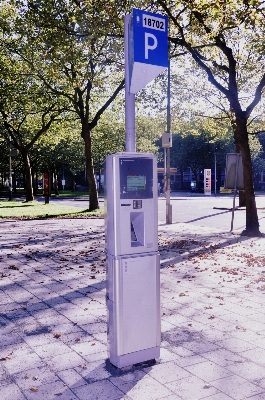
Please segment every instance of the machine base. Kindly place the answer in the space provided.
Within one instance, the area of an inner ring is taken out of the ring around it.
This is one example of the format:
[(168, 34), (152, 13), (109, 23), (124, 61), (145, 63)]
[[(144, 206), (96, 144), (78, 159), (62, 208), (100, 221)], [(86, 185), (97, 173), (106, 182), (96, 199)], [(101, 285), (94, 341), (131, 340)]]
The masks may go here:
[(155, 347), (127, 354), (119, 356), (110, 356), (110, 362), (115, 366), (119, 368), (125, 367), (142, 362), (151, 360), (155, 358), (159, 358), (160, 356), (160, 346), (156, 346), (158, 347)]

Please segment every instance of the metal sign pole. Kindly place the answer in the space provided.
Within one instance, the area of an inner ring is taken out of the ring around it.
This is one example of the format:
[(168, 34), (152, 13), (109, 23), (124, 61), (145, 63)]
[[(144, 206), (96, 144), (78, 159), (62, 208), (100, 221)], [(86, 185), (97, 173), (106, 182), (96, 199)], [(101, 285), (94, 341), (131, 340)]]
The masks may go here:
[(9, 201), (11, 201), (13, 197), (12, 192), (12, 150), (11, 139), (11, 135), (9, 138), (10, 142), (9, 151)]
[[(166, 149), (166, 198), (166, 223), (168, 224), (172, 224), (172, 206), (170, 203), (170, 147), (169, 147), (167, 148)], [(170, 133), (171, 127), (170, 103), (170, 59), (168, 62), (168, 75), (167, 96), (167, 132)]]
[(135, 95), (129, 91), (130, 89), (130, 82), (129, 49), (130, 44), (129, 41), (129, 33), (130, 27), (131, 15), (126, 15), (124, 19), (124, 41), (125, 63), (125, 118), (126, 140), (126, 152), (136, 152), (136, 139), (135, 118)]
[(240, 156), (241, 155), (237, 154), (236, 168), (235, 175), (234, 189), (233, 204), (232, 214), (231, 225), (231, 233), (233, 230), (234, 214), (235, 208), (235, 202), (237, 187), (237, 180), (238, 176), (239, 162)]
[(217, 193), (216, 190), (216, 181), (217, 175), (216, 160), (216, 149), (214, 146), (214, 177), (215, 181), (214, 185), (214, 189), (215, 197)]

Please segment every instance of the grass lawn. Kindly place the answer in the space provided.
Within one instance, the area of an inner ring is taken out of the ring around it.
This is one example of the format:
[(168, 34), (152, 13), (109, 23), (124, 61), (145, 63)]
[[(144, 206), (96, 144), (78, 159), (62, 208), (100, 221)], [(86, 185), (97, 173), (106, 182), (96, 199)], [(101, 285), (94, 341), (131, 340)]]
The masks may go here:
[(72, 206), (67, 206), (52, 204), (46, 204), (40, 203), (36, 201), (29, 202), (13, 201), (0, 201), (0, 218), (23, 219), (45, 218), (60, 217), (67, 217), (65, 216), (74, 217), (86, 218), (91, 217), (103, 217), (103, 211), (101, 210), (90, 212), (85, 208), (76, 207)]

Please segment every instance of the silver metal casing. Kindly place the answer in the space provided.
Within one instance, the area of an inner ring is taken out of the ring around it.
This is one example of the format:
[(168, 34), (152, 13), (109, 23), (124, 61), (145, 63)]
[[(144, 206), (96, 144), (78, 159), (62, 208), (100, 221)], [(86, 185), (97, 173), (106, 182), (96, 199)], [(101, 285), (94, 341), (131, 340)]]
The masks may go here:
[(158, 221), (157, 214), (157, 160), (154, 155), (143, 153), (117, 153), (106, 158), (105, 165), (105, 222), (107, 269), (107, 293), (106, 297), (108, 313), (108, 353), (111, 363), (118, 367), (122, 367), (159, 357), (160, 353), (161, 330), (160, 309), (160, 263), (157, 240)]

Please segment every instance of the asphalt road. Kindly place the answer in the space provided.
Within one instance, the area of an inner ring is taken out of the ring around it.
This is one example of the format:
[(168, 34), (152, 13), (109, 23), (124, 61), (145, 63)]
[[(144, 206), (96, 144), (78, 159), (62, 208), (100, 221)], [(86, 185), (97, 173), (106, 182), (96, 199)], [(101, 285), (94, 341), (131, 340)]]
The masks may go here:
[[(171, 198), (172, 210), (172, 223), (189, 223), (200, 227), (211, 227), (219, 229), (229, 232), (231, 227), (233, 200), (232, 196), (223, 198), (211, 196), (199, 197), (193, 197), (183, 197)], [(243, 230), (245, 227), (245, 209), (237, 209), (234, 214), (233, 230)], [(166, 221), (166, 204), (164, 199), (159, 201), (159, 221)], [(238, 206), (238, 200), (237, 198), (235, 205)]]
[[(186, 193), (172, 193), (170, 201), (172, 205), (172, 223), (187, 223), (203, 227), (213, 227), (221, 230), (225, 232), (229, 232), (231, 228), (233, 197), (232, 195), (227, 195), (209, 196)], [(256, 201), (261, 231), (265, 233), (265, 194), (263, 195), (256, 195)], [(234, 213), (233, 231), (242, 231), (245, 227), (246, 212), (244, 208), (236, 209)], [(89, 200), (84, 198), (64, 199), (57, 198), (55, 199), (50, 199), (51, 204), (53, 202), (79, 207), (89, 207)], [(158, 201), (158, 214), (159, 224), (165, 223), (166, 219), (166, 202), (165, 198), (161, 196)], [(104, 209), (104, 199), (100, 198), (99, 200), (101, 209)], [(238, 207), (238, 196), (235, 202), (235, 206)], [(44, 201), (44, 199), (40, 197), (39, 201)]]

